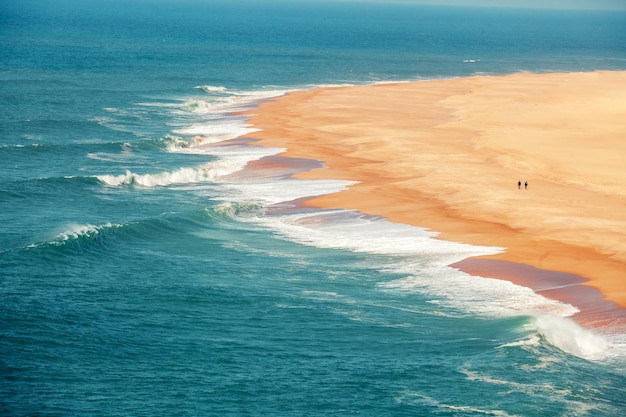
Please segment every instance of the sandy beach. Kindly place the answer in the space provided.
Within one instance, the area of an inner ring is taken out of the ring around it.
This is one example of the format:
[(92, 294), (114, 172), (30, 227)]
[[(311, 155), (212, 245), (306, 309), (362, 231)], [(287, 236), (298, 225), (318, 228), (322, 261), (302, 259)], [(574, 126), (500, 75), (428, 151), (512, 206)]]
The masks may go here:
[[(308, 200), (308, 206), (356, 209), (364, 213), (387, 217), (390, 221), (424, 227), (440, 233), (439, 239), (505, 248), (501, 254), (486, 257), (480, 262), (464, 261), (453, 266), (475, 275), (510, 279), (502, 265), (519, 265), (581, 277), (564, 286), (595, 287), (605, 300), (626, 308), (626, 72), (601, 71), (588, 73), (513, 74), (379, 85), (326, 88), (294, 92), (270, 102), (249, 113), (251, 125), (262, 130), (253, 135), (258, 145), (287, 148), (284, 156), (322, 161), (324, 167), (295, 174), (299, 178), (327, 178), (359, 181), (345, 191)], [(516, 283), (537, 287), (522, 274), (517, 274)], [(558, 291), (547, 295), (559, 299)]]

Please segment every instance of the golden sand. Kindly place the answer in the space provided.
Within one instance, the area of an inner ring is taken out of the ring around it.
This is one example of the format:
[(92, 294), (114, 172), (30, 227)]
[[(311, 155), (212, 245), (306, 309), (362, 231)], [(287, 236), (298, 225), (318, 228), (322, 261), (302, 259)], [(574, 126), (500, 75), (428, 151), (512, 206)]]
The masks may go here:
[(327, 178), (351, 180), (360, 182), (345, 191), (311, 199), (306, 204), (319, 207), (356, 209), (367, 214), (386, 216), (390, 221), (428, 228), (440, 233), (439, 238), (472, 244), (504, 247), (506, 252), (488, 257), (583, 276), (608, 299), (626, 308), (626, 72), (603, 71), (587, 73), (516, 74), (503, 76), (486, 76), (404, 83), (317, 89), (295, 92), (260, 105), (259, 109), (249, 113), (251, 124), (262, 131), (253, 134), (261, 146), (286, 147), (285, 156), (321, 160), (326, 167), (296, 174), (300, 178)]

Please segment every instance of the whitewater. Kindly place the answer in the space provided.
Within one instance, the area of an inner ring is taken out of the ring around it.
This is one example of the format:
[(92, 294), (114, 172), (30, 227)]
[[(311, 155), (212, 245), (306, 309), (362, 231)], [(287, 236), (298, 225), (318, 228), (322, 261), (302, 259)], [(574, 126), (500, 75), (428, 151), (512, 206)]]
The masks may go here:
[(381, 288), (421, 292), (442, 297), (436, 302), (468, 312), (495, 317), (526, 315), (534, 318), (530, 324), (534, 333), (568, 353), (588, 359), (620, 358), (626, 353), (625, 335), (608, 333), (604, 335), (581, 327), (568, 317), (579, 311), (574, 306), (545, 298), (524, 287), (502, 280), (471, 276), (448, 266), (468, 257), (500, 253), (504, 248), (474, 246), (436, 239), (436, 232), (400, 224), (394, 224), (382, 219), (347, 210), (315, 210), (298, 208), (298, 200), (341, 191), (355, 182), (335, 180), (296, 180), (282, 175), (260, 179), (253, 173), (246, 173), (245, 167), (250, 162), (280, 154), (284, 149), (256, 147), (231, 141), (243, 136), (254, 137), (255, 130), (241, 117), (232, 114), (251, 109), (264, 100), (278, 97), (287, 92), (265, 91), (235, 92), (229, 94), (226, 87), (204, 86), (197, 87), (208, 93), (208, 101), (198, 100), (178, 106), (208, 118), (209, 122), (197, 123), (188, 128), (178, 129), (174, 132), (188, 137), (167, 138), (169, 152), (210, 155), (217, 160), (195, 168), (183, 167), (174, 171), (140, 175), (129, 171), (119, 176), (104, 175), (96, 177), (108, 186), (133, 185), (147, 187), (192, 184), (204, 182), (219, 183), (227, 190), (227, 197), (220, 207), (224, 209), (234, 206), (238, 210), (230, 210), (239, 221), (253, 222), (290, 241), (321, 248), (331, 248), (391, 256), (391, 263), (379, 265), (381, 269), (407, 277), (381, 284)]

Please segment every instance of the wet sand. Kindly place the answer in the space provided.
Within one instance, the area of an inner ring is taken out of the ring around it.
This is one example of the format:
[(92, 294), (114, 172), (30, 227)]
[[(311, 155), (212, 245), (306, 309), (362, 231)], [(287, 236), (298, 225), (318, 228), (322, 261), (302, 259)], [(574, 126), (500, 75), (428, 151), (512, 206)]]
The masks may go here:
[[(390, 221), (424, 227), (440, 233), (438, 238), (460, 242), (506, 248), (501, 254), (463, 261), (453, 266), (472, 274), (510, 280), (588, 310), (626, 308), (626, 72), (605, 71), (588, 73), (514, 74), (367, 86), (324, 88), (295, 92), (263, 104), (249, 114), (251, 125), (262, 130), (253, 134), (257, 145), (287, 148), (283, 156), (321, 161), (324, 167), (307, 166), (296, 178), (327, 178), (359, 181), (347, 190), (310, 199), (303, 204), (316, 207), (356, 209), (364, 213), (387, 217)], [(544, 288), (536, 282), (547, 277), (538, 271), (565, 272), (569, 284)], [(592, 308), (588, 300), (595, 298), (610, 304)]]

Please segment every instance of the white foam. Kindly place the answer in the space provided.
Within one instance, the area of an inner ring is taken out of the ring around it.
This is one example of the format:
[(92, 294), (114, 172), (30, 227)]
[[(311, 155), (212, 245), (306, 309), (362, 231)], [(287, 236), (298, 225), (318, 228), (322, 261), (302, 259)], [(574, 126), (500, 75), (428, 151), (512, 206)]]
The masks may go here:
[(482, 415), (504, 417), (519, 417), (519, 415), (506, 413), (504, 410), (479, 408), (478, 407), (452, 404), (440, 401), (432, 397), (417, 391), (405, 390), (401, 395), (395, 398), (396, 401), (401, 404), (420, 405), (425, 405), (436, 408), (439, 413), (459, 415)]
[[(535, 350), (546, 342), (569, 354), (593, 361), (614, 362), (619, 366), (623, 366), (626, 355), (626, 335), (618, 332), (612, 333), (610, 329), (586, 329), (569, 317), (555, 314), (543, 314), (531, 313), (532, 319), (530, 323), (524, 326), (523, 330), (527, 333), (522, 339), (500, 345), (498, 348), (520, 347), (526, 349)], [(540, 357), (542, 363), (528, 368), (545, 368), (553, 362), (559, 362), (555, 357)]]
[(538, 334), (553, 345), (570, 354), (592, 360), (599, 360), (621, 355), (607, 338), (582, 327), (568, 317), (579, 311), (574, 306), (539, 295), (531, 289), (503, 280), (471, 276), (447, 265), (468, 257), (498, 253), (500, 248), (469, 245), (435, 239), (436, 233), (412, 226), (390, 223), (384, 219), (361, 215), (357, 212), (342, 210), (331, 210), (266, 217), (261, 221), (282, 236), (299, 243), (324, 248), (331, 248), (391, 256), (387, 264), (378, 266), (383, 270), (405, 276), (399, 279), (378, 285), (385, 290), (421, 293), (435, 298), (438, 305), (480, 315), (495, 317), (507, 317), (525, 315), (535, 317), (533, 322), (538, 332), (527, 339), (509, 345), (535, 345), (540, 341)]
[(210, 101), (205, 101), (193, 99), (184, 103), (181, 107), (184, 111), (202, 115), (202, 119), (198, 121), (197, 117), (193, 123), (173, 129), (172, 133), (181, 136), (193, 136), (193, 141), (189, 141), (188, 146), (195, 146), (200, 144), (224, 141), (247, 135), (258, 130), (253, 128), (248, 124), (246, 116), (241, 116), (229, 115), (234, 110), (229, 103), (230, 98), (224, 98)]
[(215, 161), (197, 168), (180, 168), (175, 170), (151, 174), (139, 174), (129, 171), (121, 175), (103, 175), (97, 176), (97, 179), (109, 186), (136, 185), (149, 188), (161, 186), (177, 185), (213, 181), (218, 177), (229, 174), (237, 170), (241, 169), (242, 166), (232, 161)]
[(598, 360), (605, 359), (609, 353), (610, 348), (610, 344), (606, 338), (580, 326), (573, 320), (552, 314), (537, 315), (533, 321), (539, 333), (551, 344), (566, 352), (576, 356), (592, 360)]
[[(565, 406), (567, 410), (566, 415), (571, 416), (583, 416), (588, 415), (590, 411), (602, 411), (603, 407), (598, 404), (588, 403), (577, 400), (571, 389), (561, 386), (556, 386), (552, 383), (548, 382), (536, 382), (531, 380), (522, 382), (497, 378), (491, 376), (482, 372), (473, 371), (466, 366), (460, 370), (466, 377), (467, 381), (476, 381), (501, 387), (507, 387), (506, 389), (519, 393), (523, 393), (538, 400), (545, 400), (551, 402), (557, 401)], [(560, 361), (554, 358), (539, 358), (542, 363), (538, 367), (545, 368)], [(538, 368), (531, 368), (522, 367), (528, 371), (532, 371)], [(584, 389), (594, 389), (588, 386)]]
[(199, 88), (210, 94), (207, 99), (190, 98), (182, 101), (184, 102), (176, 107), (179, 109), (186, 112), (198, 114), (213, 114), (233, 112), (250, 109), (259, 101), (279, 97), (289, 91), (285, 89), (270, 89), (243, 91), (226, 89), (225, 87), (205, 86), (199, 86)]
[(88, 236), (97, 234), (101, 229), (106, 228), (110, 228), (114, 226), (110, 223), (99, 226), (88, 224), (80, 224), (72, 223), (67, 225), (65, 230), (57, 235), (56, 241), (65, 241), (78, 238), (82, 236)]
[(90, 238), (94, 238), (100, 234), (102, 230), (123, 227), (123, 224), (117, 224), (107, 223), (100, 225), (69, 223), (63, 226), (63, 230), (57, 233), (55, 237), (47, 241), (28, 245), (28, 248), (36, 248), (42, 245), (52, 244), (53, 245), (60, 246), (66, 243), (66, 242), (76, 240), (85, 237)]
[[(177, 104), (174, 110), (204, 119), (172, 130), (175, 135), (168, 138), (168, 151), (210, 155), (219, 159), (198, 167), (182, 168), (160, 173), (139, 174), (128, 171), (122, 175), (104, 175), (97, 178), (108, 186), (135, 185), (150, 187), (211, 182), (221, 182), (226, 192), (221, 198), (226, 204), (239, 203), (253, 203), (254, 210), (237, 219), (255, 222), (274, 231), (279, 236), (306, 245), (390, 256), (386, 262), (379, 267), (404, 277), (381, 285), (380, 289), (387, 291), (419, 292), (433, 298), (440, 305), (466, 312), (499, 317), (529, 314), (537, 318), (536, 326), (542, 337), (565, 351), (587, 357), (599, 357), (606, 348), (605, 341), (564, 319), (577, 311), (573, 306), (545, 298), (529, 289), (506, 281), (470, 276), (447, 265), (471, 256), (494, 254), (500, 252), (501, 248), (468, 245), (435, 239), (436, 233), (412, 226), (391, 223), (381, 218), (369, 217), (347, 210), (307, 211), (262, 211), (263, 207), (274, 209), (287, 202), (302, 198), (338, 192), (355, 183), (350, 181), (316, 180), (228, 178), (230, 174), (240, 171), (251, 161), (279, 153), (283, 149), (246, 146), (215, 146), (215, 144), (253, 133), (255, 129), (248, 125), (245, 117), (227, 115), (239, 110), (248, 109), (261, 100), (283, 95), (285, 90), (236, 91), (220, 86), (197, 86), (210, 96), (205, 100), (189, 99)], [(568, 338), (560, 337), (559, 332), (569, 334)], [(232, 214), (238, 216), (236, 209)]]
[(269, 217), (266, 221), (274, 223), (273, 227), (281, 234), (301, 243), (324, 248), (346, 249), (352, 251), (396, 256), (401, 255), (405, 260), (407, 256), (417, 256), (421, 259), (436, 258), (438, 262), (450, 263), (470, 256), (482, 254), (498, 253), (500, 249), (474, 246), (434, 239), (435, 233), (420, 228), (402, 224), (392, 223), (382, 218), (364, 216), (357, 212), (345, 210), (333, 210), (312, 213), (280, 216), (279, 220)]
[(193, 124), (187, 127), (173, 130), (173, 133), (177, 135), (196, 136), (201, 136), (201, 138), (197, 138), (196, 141), (202, 144), (219, 142), (228, 140), (247, 135), (258, 130), (250, 127), (240, 120), (234, 118), (226, 122), (218, 122), (212, 121)]
[[(259, 130), (248, 125), (246, 116), (237, 116), (232, 114), (240, 111), (252, 109), (259, 101), (280, 96), (286, 93), (286, 90), (266, 90), (244, 91), (230, 90), (224, 87), (216, 86), (197, 86), (209, 94), (207, 99), (192, 98), (183, 99), (182, 103), (173, 104), (174, 110), (183, 114), (201, 116), (202, 120), (196, 120), (189, 124), (173, 129), (173, 134), (185, 137), (193, 137), (180, 148), (191, 148), (209, 143), (221, 142), (248, 135)], [(147, 102), (142, 105), (152, 105)]]
[[(147, 107), (164, 108), (180, 116), (179, 126), (173, 128), (171, 138), (177, 137), (178, 140), (168, 142), (168, 150), (174, 152), (191, 152), (189, 149), (213, 143), (221, 142), (245, 136), (258, 130), (248, 125), (246, 116), (235, 116), (236, 112), (252, 109), (259, 101), (284, 95), (288, 90), (282, 89), (264, 89), (248, 91), (231, 90), (222, 86), (203, 85), (195, 87), (206, 92), (208, 97), (202, 98), (195, 97), (183, 98), (174, 102), (148, 102), (136, 103), (140, 106)], [(103, 118), (97, 122), (110, 124), (113, 119), (107, 118)]]
[(392, 269), (399, 273), (407, 273), (407, 277), (380, 285), (385, 288), (427, 294), (440, 298), (440, 304), (471, 313), (496, 317), (503, 317), (549, 313), (564, 316), (569, 316), (578, 312), (576, 308), (568, 304), (546, 298), (536, 293), (532, 289), (514, 284), (508, 281), (496, 279), (472, 276), (444, 265), (431, 264), (425, 266), (408, 260)]
[[(378, 286), (387, 291), (416, 292), (437, 298), (437, 305), (483, 316), (502, 317), (529, 315), (536, 317), (537, 332), (526, 339), (508, 345), (536, 345), (542, 337), (550, 343), (570, 354), (593, 360), (606, 358), (609, 344), (605, 338), (581, 327), (567, 317), (579, 311), (571, 305), (544, 297), (527, 288), (502, 280), (472, 276), (446, 265), (473, 256), (499, 253), (500, 248), (469, 245), (435, 239), (436, 233), (412, 226), (390, 223), (384, 219), (362, 215), (355, 211), (333, 210), (264, 215), (257, 209), (253, 215), (247, 215), (244, 221), (254, 221), (271, 229), (284, 238), (303, 244), (317, 247), (339, 249), (390, 256), (388, 263), (378, 265), (382, 269), (405, 277)], [(295, 196), (310, 195), (317, 186), (316, 192), (347, 186), (338, 182), (323, 182), (317, 185), (314, 181), (284, 180), (278, 184), (260, 187), (268, 193), (263, 197), (252, 192), (247, 195), (271, 205)], [(248, 184), (248, 190), (259, 184)]]
[(201, 89), (208, 93), (225, 93), (229, 90), (226, 87), (222, 86), (203, 85), (201, 86), (197, 86), (194, 88)]
[[(578, 311), (575, 307), (537, 294), (530, 289), (502, 280), (471, 276), (448, 266), (467, 257), (500, 253), (501, 248), (468, 245), (435, 239), (436, 233), (412, 226), (390, 223), (386, 219), (364, 216), (355, 211), (341, 210), (313, 211), (300, 210), (287, 211), (273, 210), (287, 202), (308, 197), (338, 192), (355, 183), (350, 181), (277, 179), (225, 178), (230, 174), (240, 171), (249, 162), (267, 156), (277, 154), (283, 150), (244, 146), (213, 146), (215, 144), (256, 132), (243, 116), (232, 116), (233, 112), (252, 108), (258, 101), (284, 95), (287, 90), (271, 89), (252, 91), (231, 90), (223, 86), (202, 85), (197, 87), (207, 93), (207, 99), (190, 98), (179, 104), (176, 110), (204, 118), (173, 130), (168, 151), (211, 155), (220, 159), (201, 167), (180, 169), (170, 172), (141, 175), (128, 172), (124, 175), (98, 177), (109, 185), (134, 184), (144, 186), (154, 186), (212, 181), (220, 182), (227, 192), (220, 198), (227, 204), (251, 203), (255, 209), (244, 213), (234, 209), (232, 214), (242, 221), (252, 221), (270, 229), (286, 239), (310, 246), (384, 255), (391, 258), (381, 268), (404, 277), (393, 281), (379, 284), (384, 291), (418, 292), (427, 295), (438, 305), (468, 313), (498, 317), (529, 315), (537, 319), (533, 322), (537, 329), (529, 338), (515, 343), (533, 345), (543, 338), (566, 352), (588, 358), (600, 358), (607, 352), (607, 340), (582, 328), (567, 318)], [(479, 62), (479, 59), (467, 59), (468, 63)], [(264, 213), (263, 206), (272, 209)]]
[(447, 307), (477, 314), (498, 317), (531, 314), (554, 314), (560, 316), (570, 316), (578, 311), (574, 306), (545, 298), (528, 288), (516, 285), (508, 281), (471, 276), (448, 266), (467, 257), (501, 253), (501, 248), (471, 245), (435, 239), (437, 233), (409, 225), (392, 223), (383, 218), (365, 216), (355, 211), (341, 210), (289, 211), (280, 209), (286, 202), (307, 197), (338, 192), (354, 183), (348, 181), (320, 180), (271, 179), (263, 181), (242, 181), (224, 184), (231, 191), (223, 199), (236, 202), (253, 201), (265, 205), (269, 209), (265, 215), (247, 216), (243, 221), (253, 221), (263, 225), (286, 239), (306, 245), (390, 256), (388, 263), (378, 267), (404, 277), (395, 281), (379, 284), (382, 289), (390, 291), (417, 292), (437, 298), (437, 302)]
[(533, 346), (531, 347), (539, 346), (541, 342), (540, 336), (537, 334), (531, 334), (528, 338), (504, 344), (499, 346), (498, 348), (515, 347), (524, 347)]
[(389, 291), (416, 292), (437, 298), (436, 302), (443, 306), (481, 315), (504, 317), (531, 314), (553, 314), (561, 316), (569, 316), (579, 311), (571, 305), (548, 299), (527, 288), (502, 280), (471, 276), (447, 265), (468, 257), (499, 253), (501, 248), (470, 245), (436, 239), (436, 233), (417, 227), (389, 222), (385, 219), (363, 215), (355, 211), (343, 210), (287, 211), (275, 213), (272, 209), (282, 202), (313, 195), (326, 194), (338, 191), (350, 185), (350, 182), (330, 181), (277, 180), (262, 182), (248, 182), (244, 184), (229, 184), (230, 188), (240, 192), (227, 195), (231, 201), (258, 201), (271, 209), (264, 216), (260, 210), (252, 216), (248, 215), (241, 221), (253, 221), (275, 231), (278, 235), (301, 244), (324, 248), (338, 249), (391, 256), (385, 264), (380, 264), (379, 268), (404, 277), (393, 281), (379, 284), (380, 288)]
[[(283, 179), (274, 179), (274, 180), (235, 182), (225, 184), (225, 188), (230, 191), (226, 197), (232, 201), (240, 202), (249, 200), (263, 203), (268, 206), (275, 205), (307, 197), (329, 194), (343, 190), (350, 185), (355, 183), (353, 181), (331, 180), (305, 180)], [(280, 219), (276, 218), (267, 218), (263, 221), (270, 222), (277, 221), (276, 227), (288, 220), (281, 217)]]
[[(43, 144), (33, 143), (31, 145), (17, 144), (4, 144), (0, 145), (1, 150), (2, 149), (11, 148), (21, 148), (32, 147), (34, 148), (41, 147), (45, 146)], [(28, 136), (33, 136), (31, 135), (24, 135), (25, 137)]]
[[(275, 230), (281, 236), (299, 243), (324, 248), (343, 249), (358, 252), (388, 255), (387, 263), (378, 265), (379, 269), (405, 276), (399, 279), (379, 284), (380, 288), (387, 291), (416, 292), (437, 298), (437, 305), (483, 316), (498, 317), (512, 317), (526, 315), (533, 317), (531, 334), (525, 339), (508, 345), (536, 346), (542, 339), (567, 353), (590, 360), (613, 360), (622, 361), (626, 354), (626, 343), (618, 343), (624, 338), (618, 334), (601, 335), (593, 330), (583, 328), (569, 317), (578, 312), (577, 308), (569, 304), (547, 298), (530, 289), (504, 280), (471, 276), (448, 265), (466, 257), (499, 253), (500, 248), (469, 245), (435, 239), (436, 233), (412, 226), (391, 223), (384, 219), (362, 215), (357, 212), (344, 210), (330, 210), (314, 212), (265, 216), (259, 221)], [(386, 262), (379, 258), (376, 262)]]
[(109, 186), (137, 185), (144, 187), (150, 187), (191, 184), (203, 182), (212, 182), (219, 181), (224, 177), (242, 170), (249, 162), (280, 153), (283, 149), (277, 148), (270, 148), (247, 146), (226, 146), (214, 147), (209, 144), (196, 142), (192, 145), (188, 145), (189, 142), (175, 136), (170, 136), (165, 140), (170, 152), (176, 152), (194, 154), (200, 154), (218, 158), (218, 159), (196, 167), (183, 167), (169, 171), (155, 173), (141, 174), (127, 170), (123, 175), (100, 175), (95, 178)]

